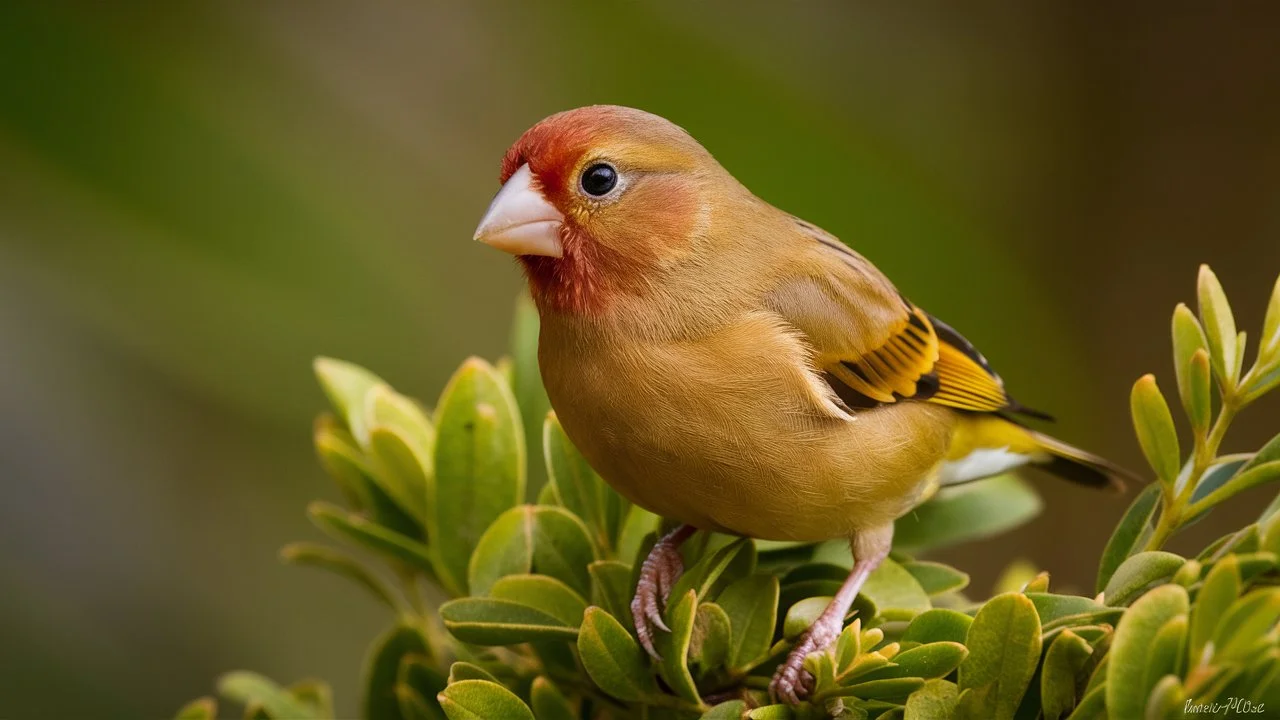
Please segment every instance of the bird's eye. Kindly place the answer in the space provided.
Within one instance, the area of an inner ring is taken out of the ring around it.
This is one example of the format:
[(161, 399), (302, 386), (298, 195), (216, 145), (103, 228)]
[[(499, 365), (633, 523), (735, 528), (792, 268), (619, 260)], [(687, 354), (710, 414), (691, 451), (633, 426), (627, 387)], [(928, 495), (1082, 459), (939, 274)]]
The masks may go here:
[(603, 163), (596, 163), (587, 168), (583, 173), (581, 179), (581, 185), (584, 192), (591, 196), (601, 197), (607, 194), (616, 186), (618, 178), (616, 170), (610, 165)]

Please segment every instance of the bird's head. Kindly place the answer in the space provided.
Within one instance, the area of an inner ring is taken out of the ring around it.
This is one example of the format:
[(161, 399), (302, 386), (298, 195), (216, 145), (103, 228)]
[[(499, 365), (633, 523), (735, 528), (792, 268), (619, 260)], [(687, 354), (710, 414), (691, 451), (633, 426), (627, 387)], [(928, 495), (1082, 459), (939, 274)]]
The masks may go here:
[(656, 275), (688, 254), (708, 212), (708, 178), (722, 169), (688, 133), (665, 119), (639, 110), (615, 106), (590, 106), (556, 114), (529, 128), (507, 152), (502, 162), (501, 187), (476, 230), (475, 239), (517, 256), (526, 270), (533, 293), (540, 306), (563, 312), (592, 312), (607, 306), (619, 293), (638, 293), (657, 280)]

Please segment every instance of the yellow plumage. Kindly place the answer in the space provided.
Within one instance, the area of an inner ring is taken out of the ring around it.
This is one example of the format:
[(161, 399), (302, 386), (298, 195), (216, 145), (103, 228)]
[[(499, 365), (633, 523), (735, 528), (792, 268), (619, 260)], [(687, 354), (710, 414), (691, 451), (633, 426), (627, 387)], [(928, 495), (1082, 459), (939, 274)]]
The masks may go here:
[[(943, 484), (975, 480), (1028, 462), (1095, 487), (1118, 484), (1121, 471), (1097, 458), (1023, 427), (1012, 417), (1033, 413), (1012, 400), (987, 362), (961, 335), (906, 299), (875, 266), (824, 231), (753, 196), (686, 133), (661, 118), (625, 108), (594, 107), (556, 115), (533, 128), (508, 152), (503, 171), (505, 186), (476, 236), (522, 257), (542, 319), (539, 358), (546, 389), (565, 431), (600, 475), (622, 494), (644, 508), (695, 527), (767, 539), (812, 541), (849, 537), (857, 561), (848, 582), (775, 678), (775, 690), (794, 701), (803, 653), (828, 643), (866, 575), (888, 554), (893, 522)], [(648, 648), (651, 626), (662, 627), (653, 596), (684, 532), (661, 543), (644, 568), (634, 610), (641, 639)]]

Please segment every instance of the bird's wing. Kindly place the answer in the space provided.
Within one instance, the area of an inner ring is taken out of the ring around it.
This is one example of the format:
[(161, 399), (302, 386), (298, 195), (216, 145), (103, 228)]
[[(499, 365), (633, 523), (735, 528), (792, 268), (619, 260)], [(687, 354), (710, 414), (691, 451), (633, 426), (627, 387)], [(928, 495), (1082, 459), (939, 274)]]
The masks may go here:
[(770, 297), (772, 308), (806, 336), (817, 353), (816, 362), (835, 392), (850, 407), (867, 407), (907, 400), (927, 401), (969, 411), (1034, 413), (1017, 404), (1005, 392), (1003, 382), (977, 350), (964, 337), (903, 297), (883, 274), (862, 257), (820, 229), (798, 220), (797, 227), (813, 245), (815, 261), (810, 271), (778, 287)]

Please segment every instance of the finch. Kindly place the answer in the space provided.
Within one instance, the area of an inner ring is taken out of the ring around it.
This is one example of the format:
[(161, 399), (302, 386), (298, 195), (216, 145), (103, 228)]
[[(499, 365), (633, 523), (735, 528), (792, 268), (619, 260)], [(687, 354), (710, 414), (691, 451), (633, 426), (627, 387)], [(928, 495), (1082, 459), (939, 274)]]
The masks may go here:
[(663, 118), (629, 107), (591, 106), (555, 114), (525, 132), (502, 159), (501, 187), (479, 225), (475, 239), (518, 257), (540, 315), (539, 365), (548, 396), (567, 435), (602, 478), (631, 502), (683, 525), (657, 543), (643, 566), (633, 606), (638, 638), (652, 655), (654, 633), (664, 630), (660, 597), (682, 570), (677, 548), (696, 529), (764, 539), (802, 541), (849, 539), (855, 563), (842, 588), (778, 668), (770, 686), (774, 697), (796, 704), (809, 690), (804, 658), (835, 640), (860, 587), (891, 550), (894, 521), (928, 498), (938, 487), (982, 479), (1029, 463), (1093, 488), (1122, 487), (1123, 469), (1024, 426), (1017, 416), (1042, 416), (1014, 401), (986, 359), (962, 335), (906, 298), (872, 263), (821, 229), (754, 196), (684, 130)]

